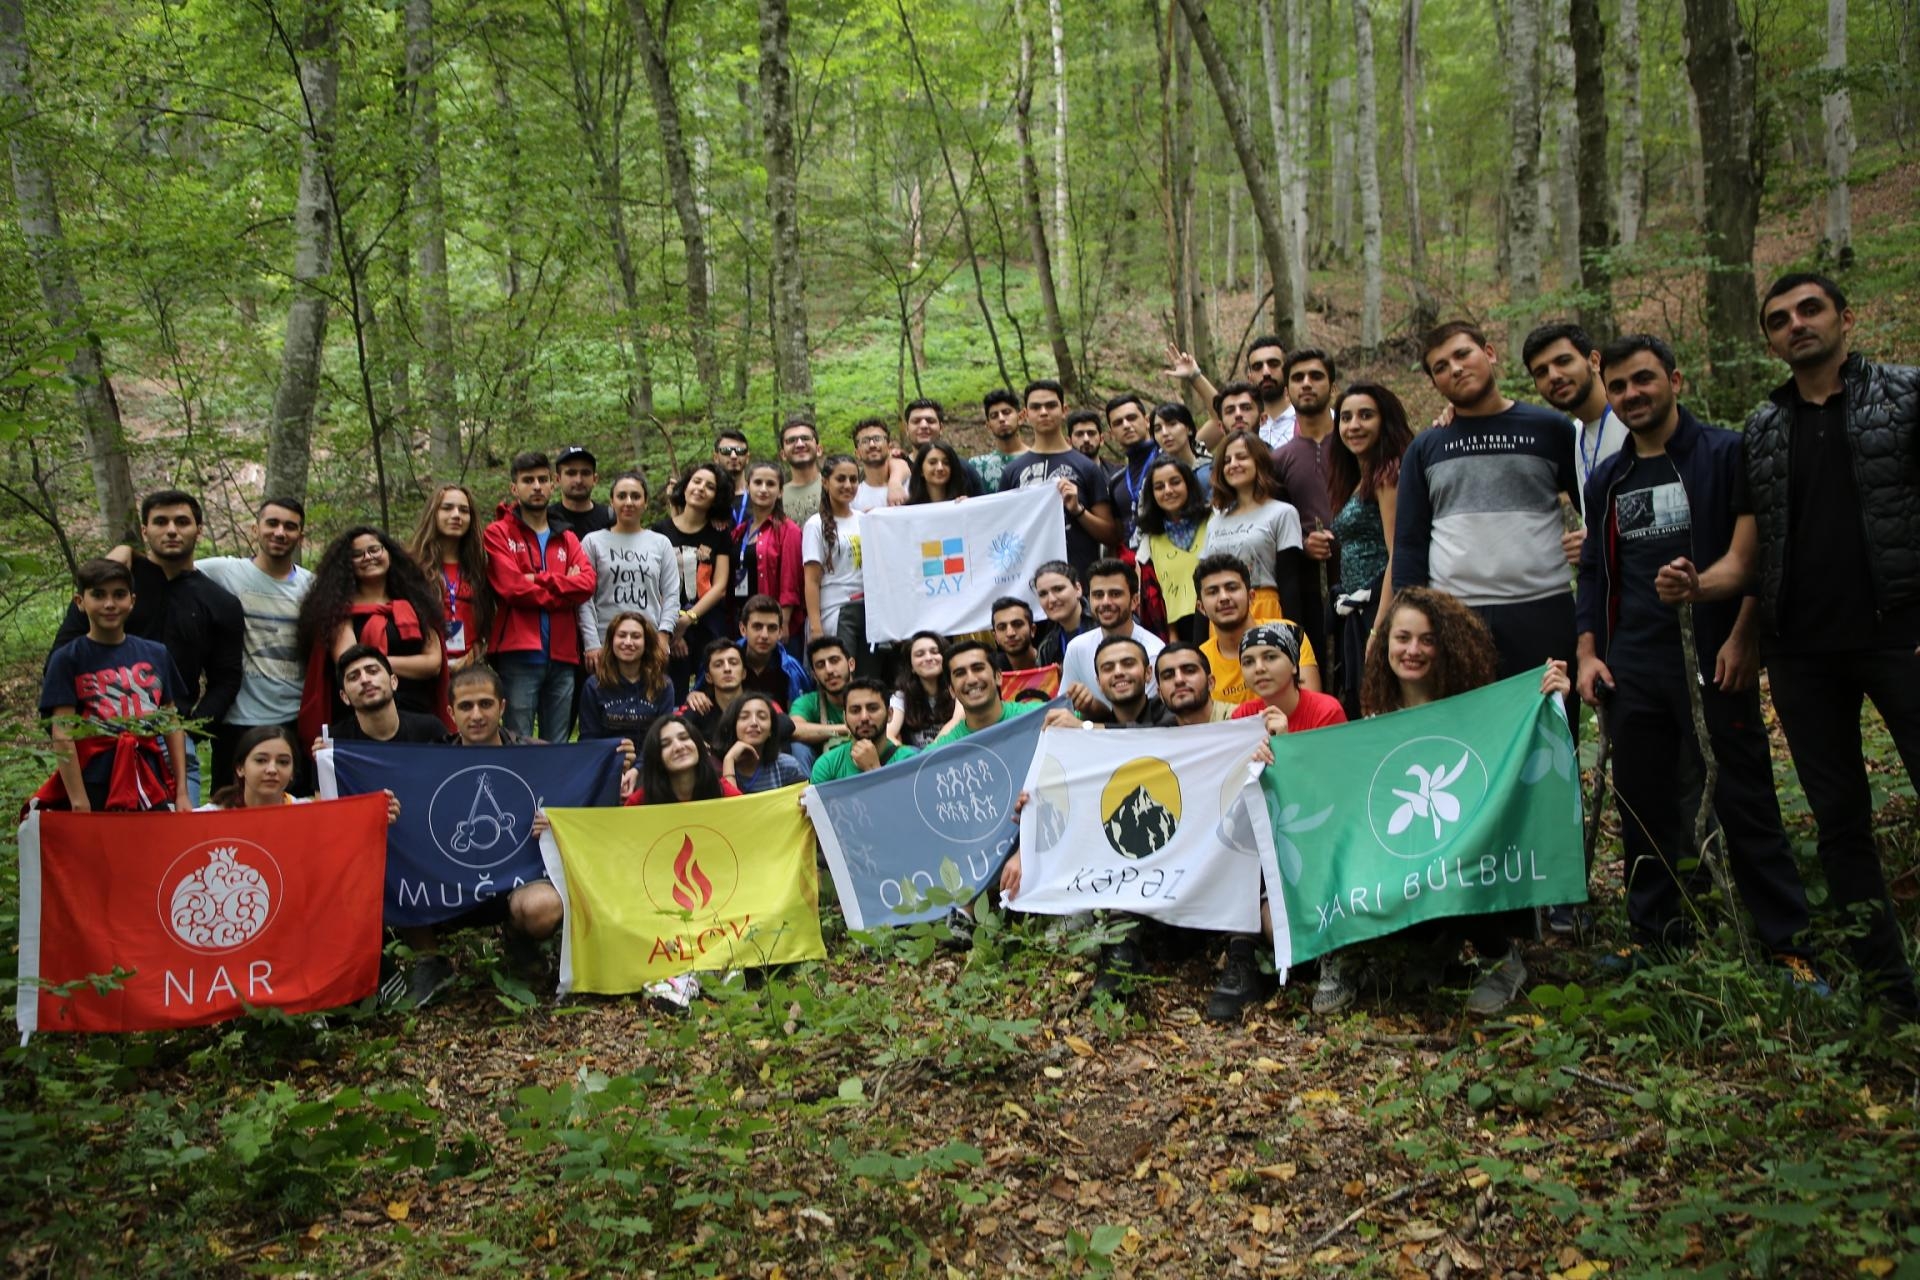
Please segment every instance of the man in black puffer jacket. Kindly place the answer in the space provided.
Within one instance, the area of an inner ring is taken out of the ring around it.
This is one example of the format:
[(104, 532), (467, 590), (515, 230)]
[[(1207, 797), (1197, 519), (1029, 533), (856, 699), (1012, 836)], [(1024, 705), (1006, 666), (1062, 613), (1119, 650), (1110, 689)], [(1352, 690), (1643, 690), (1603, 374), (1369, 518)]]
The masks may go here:
[(1727, 555), (1702, 573), (1682, 559), (1659, 571), (1662, 599), (1720, 599), (1757, 585), (1763, 620), (1762, 643), (1773, 699), (1819, 830), (1819, 851), (1835, 907), (1860, 916), (1865, 932), (1855, 943), (1856, 958), (1893, 1013), (1920, 1020), (1920, 1000), (1875, 845), (1860, 726), (1863, 699), (1870, 698), (1888, 726), (1911, 779), (1920, 763), (1920, 368), (1869, 363), (1848, 350), (1854, 316), (1838, 286), (1822, 276), (1794, 273), (1775, 282), (1762, 302), (1762, 322), (1769, 347), (1794, 374), (1749, 418), (1744, 438), (1747, 508)]

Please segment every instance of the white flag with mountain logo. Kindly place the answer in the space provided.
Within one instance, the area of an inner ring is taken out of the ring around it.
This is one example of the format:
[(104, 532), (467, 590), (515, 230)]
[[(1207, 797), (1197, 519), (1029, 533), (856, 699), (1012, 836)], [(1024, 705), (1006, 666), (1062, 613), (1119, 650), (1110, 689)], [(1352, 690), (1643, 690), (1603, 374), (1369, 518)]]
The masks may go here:
[(1047, 486), (961, 500), (877, 509), (862, 514), (862, 572), (868, 638), (875, 643), (902, 640), (923, 629), (950, 636), (988, 629), (994, 600), (1008, 595), (1039, 609), (1029, 584), (1035, 567), (1066, 557), (1063, 505), (1057, 489)]

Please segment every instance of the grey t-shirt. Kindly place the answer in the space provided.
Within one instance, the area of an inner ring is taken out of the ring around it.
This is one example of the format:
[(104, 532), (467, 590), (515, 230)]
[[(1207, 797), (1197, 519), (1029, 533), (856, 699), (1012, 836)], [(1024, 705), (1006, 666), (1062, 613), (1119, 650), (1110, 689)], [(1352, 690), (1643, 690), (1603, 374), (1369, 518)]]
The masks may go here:
[(670, 631), (680, 609), (681, 589), (678, 556), (665, 536), (649, 528), (626, 534), (608, 528), (587, 534), (581, 545), (595, 572), (595, 595), (578, 607), (578, 622), (585, 651), (601, 648), (605, 630), (619, 612), (639, 611), (663, 631)]
[(259, 569), (250, 557), (216, 557), (195, 562), (201, 573), (239, 598), (245, 623), (241, 688), (226, 716), (226, 723), (246, 726), (293, 723), (300, 709), (305, 666), (295, 644), (299, 608), (314, 579), (310, 572), (297, 565), (286, 579), (276, 579)]

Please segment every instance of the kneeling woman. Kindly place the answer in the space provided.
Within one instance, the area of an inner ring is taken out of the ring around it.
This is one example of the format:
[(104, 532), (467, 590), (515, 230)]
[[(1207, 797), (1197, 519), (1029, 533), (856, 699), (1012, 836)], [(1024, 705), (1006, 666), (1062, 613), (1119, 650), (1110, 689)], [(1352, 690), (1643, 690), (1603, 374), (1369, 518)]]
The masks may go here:
[(641, 750), (638, 785), (625, 797), (624, 805), (686, 802), (739, 796), (743, 792), (734, 782), (722, 778), (709, 751), (686, 714), (677, 713), (657, 719), (647, 734)]
[[(1368, 649), (1361, 685), (1362, 711), (1367, 717), (1429, 704), (1491, 684), (1497, 676), (1498, 657), (1493, 636), (1473, 610), (1448, 593), (1418, 587), (1404, 589), (1393, 598), (1384, 622), (1384, 640)], [(1526, 982), (1527, 972), (1517, 939), (1530, 925), (1530, 911), (1465, 916), (1458, 927), (1488, 968), (1473, 988), (1466, 1005), (1470, 1012), (1485, 1015), (1502, 1011)], [(1317, 1014), (1335, 1013), (1350, 1005), (1358, 991), (1352, 947), (1322, 958), (1320, 983), (1312, 1005)], [(1551, 660), (1542, 674), (1541, 693), (1565, 696), (1571, 688), (1564, 662)], [(1451, 953), (1453, 933), (1441, 935), (1442, 945)]]
[(773, 701), (763, 693), (747, 692), (736, 698), (722, 715), (713, 745), (715, 754), (720, 757), (720, 773), (722, 784), (733, 783), (742, 794), (755, 794), (809, 780), (808, 775), (795, 756), (786, 751), (786, 742), (780, 726), (784, 718)]
[[(309, 799), (287, 795), (287, 788), (294, 777), (295, 755), (291, 734), (284, 727), (267, 725), (249, 728), (236, 743), (235, 781), (216, 790), (199, 812), (310, 803)], [(397, 821), (401, 804), (392, 791), (387, 790), (389, 825)]]

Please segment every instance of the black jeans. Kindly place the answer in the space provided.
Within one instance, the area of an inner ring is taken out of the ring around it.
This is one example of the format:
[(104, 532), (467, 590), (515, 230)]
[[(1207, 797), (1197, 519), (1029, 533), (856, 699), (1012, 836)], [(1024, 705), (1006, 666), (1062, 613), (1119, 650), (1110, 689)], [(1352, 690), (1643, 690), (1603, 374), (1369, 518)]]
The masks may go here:
[(1828, 883), (1830, 901), (1841, 913), (1861, 912), (1867, 932), (1853, 943), (1856, 961), (1891, 1003), (1911, 1014), (1920, 1012), (1920, 1000), (1873, 836), (1872, 800), (1863, 757), (1861, 718), (1863, 700), (1870, 698), (1889, 728), (1911, 784), (1920, 756), (1920, 657), (1905, 649), (1769, 656), (1767, 664), (1773, 701), (1818, 828), (1818, 851)]
[[(1613, 743), (1613, 781), (1622, 818), (1628, 917), (1635, 941), (1648, 945), (1685, 946), (1694, 935), (1688, 901), (1709, 885), (1706, 870), (1692, 836), (1699, 782), (1689, 788), (1682, 780), (1697, 772), (1704, 779), (1683, 671), (1659, 672), (1616, 652), (1609, 662), (1617, 687), (1607, 712)], [(1728, 694), (1709, 686), (1703, 692), (1703, 708), (1718, 772), (1712, 801), (1723, 831), (1729, 872), (1765, 947), (1777, 954), (1805, 954), (1801, 936), (1809, 925), (1805, 893), (1782, 825), (1758, 691)], [(1695, 860), (1692, 871), (1681, 871), (1680, 862)]]

